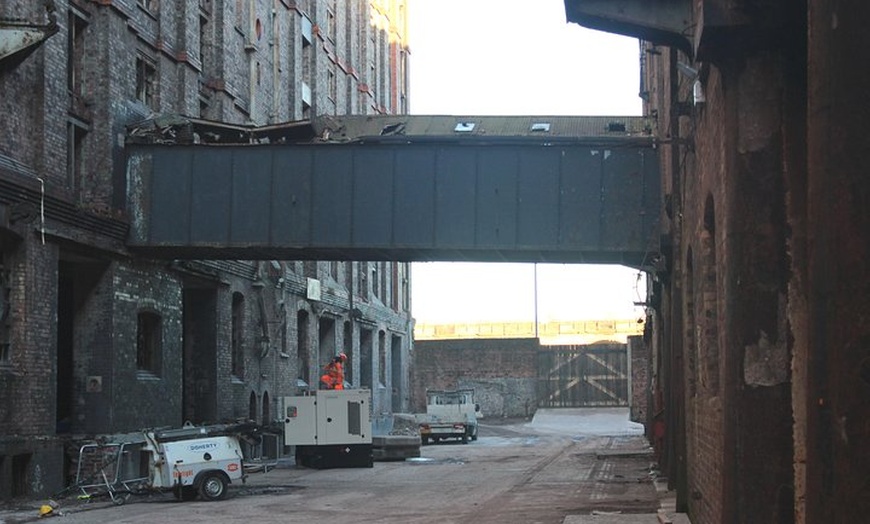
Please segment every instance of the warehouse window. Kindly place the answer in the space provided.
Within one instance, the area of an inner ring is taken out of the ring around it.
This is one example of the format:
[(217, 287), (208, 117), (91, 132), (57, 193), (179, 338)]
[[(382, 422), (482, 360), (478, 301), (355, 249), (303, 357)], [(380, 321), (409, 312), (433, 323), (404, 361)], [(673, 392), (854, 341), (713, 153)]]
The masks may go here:
[(327, 38), (332, 41), (335, 42), (337, 38), (337, 31), (336, 2), (332, 1), (330, 6), (327, 9)]
[(137, 371), (144, 372), (156, 376), (160, 376), (161, 372), (162, 356), (162, 322), (159, 314), (152, 312), (141, 312), (138, 314), (137, 333)]
[(80, 96), (83, 91), (83, 74), (85, 51), (86, 53), (84, 36), (87, 25), (86, 15), (81, 11), (76, 8), (71, 7), (68, 14), (67, 70), (67, 82), (69, 92), (75, 97)]
[(154, 61), (140, 54), (136, 59), (136, 99), (150, 108), (155, 109), (156, 95), (156, 65)]
[(258, 400), (255, 392), (251, 391), (249, 398), (249, 420), (254, 422), (258, 422)]
[(706, 383), (712, 395), (716, 396), (719, 392), (720, 355), (718, 329), (718, 297), (715, 213), (715, 207), (712, 195), (708, 195), (705, 205), (704, 218), (704, 229), (701, 233), (701, 242), (704, 274), (702, 284), (701, 307), (703, 312), (704, 342), (706, 349), (704, 353), (705, 367), (707, 374)]
[(67, 124), (67, 187), (72, 190), (76, 190), (81, 183), (82, 173), (84, 173), (86, 156), (85, 139), (88, 133), (88, 126), (82, 121), (69, 117)]
[(354, 384), (353, 359), (353, 351), (352, 326), (349, 321), (345, 321), (343, 328), (343, 352), (348, 356), (344, 366), (345, 381), (350, 384)]
[(271, 420), (271, 413), (270, 398), (268, 392), (264, 392), (262, 402), (262, 424), (268, 424)]
[(330, 70), (328, 73), (328, 88), (329, 98), (332, 102), (336, 102), (338, 89), (337, 82), (337, 76), (334, 71)]
[(137, 0), (137, 4), (142, 8), (152, 14), (157, 12), (159, 5), (159, 0)]
[(361, 300), (368, 301), (369, 295), (367, 274), (369, 270), (368, 262), (359, 262), (357, 268), (357, 279), (358, 295)]
[(297, 314), (297, 375), (298, 379), (308, 385), (310, 382), (309, 333), (308, 328), (309, 316), (307, 312), (300, 310)]
[(386, 385), (386, 333), (383, 331), (379, 331), (378, 338), (378, 381), (380, 385)]

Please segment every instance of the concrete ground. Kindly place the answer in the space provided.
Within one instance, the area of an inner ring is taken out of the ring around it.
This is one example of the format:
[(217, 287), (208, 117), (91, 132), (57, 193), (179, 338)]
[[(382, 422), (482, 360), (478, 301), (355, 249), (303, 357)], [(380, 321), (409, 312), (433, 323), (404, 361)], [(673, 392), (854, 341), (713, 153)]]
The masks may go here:
[(651, 473), (653, 457), (640, 425), (629, 422), (626, 409), (540, 409), (532, 421), (483, 419), (479, 439), (466, 445), (451, 442), (422, 446), (420, 458), (391, 462), (376, 462), (373, 468), (314, 470), (294, 466), (292, 459), (280, 461), (273, 469), (251, 474), (245, 484), (232, 485), (227, 499), (219, 502), (177, 502), (169, 493), (131, 497), (122, 507), (103, 500), (84, 502), (71, 498), (58, 500), (57, 517), (37, 518), (41, 500), (0, 511), (0, 522), (9, 524), (37, 520), (55, 520), (64, 524), (103, 522), (122, 523), (158, 522), (213, 523), (251, 522), (266, 523), (391, 523), (485, 524), (489, 523), (556, 524), (660, 524), (671, 519), (674, 523), (688, 522), (659, 509), (673, 501), (657, 486)]

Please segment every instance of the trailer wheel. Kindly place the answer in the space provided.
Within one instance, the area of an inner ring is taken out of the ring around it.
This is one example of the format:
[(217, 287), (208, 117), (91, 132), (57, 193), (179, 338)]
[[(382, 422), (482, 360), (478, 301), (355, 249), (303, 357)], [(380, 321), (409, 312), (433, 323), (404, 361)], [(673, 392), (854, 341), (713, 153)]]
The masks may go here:
[(214, 471), (203, 473), (199, 483), (198, 490), (201, 497), (205, 500), (213, 501), (225, 498), (227, 494), (228, 482), (225, 476), (221, 473)]

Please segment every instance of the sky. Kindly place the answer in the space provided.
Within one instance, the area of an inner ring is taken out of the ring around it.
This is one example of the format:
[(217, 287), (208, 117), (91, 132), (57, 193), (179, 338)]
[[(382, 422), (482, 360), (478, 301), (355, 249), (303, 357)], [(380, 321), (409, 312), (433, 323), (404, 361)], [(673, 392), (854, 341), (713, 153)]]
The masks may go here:
[[(409, 0), (410, 102), (411, 114), (472, 115), (615, 115), (640, 115), (639, 80), (639, 47), (638, 40), (591, 30), (566, 22), (563, 0)], [(418, 323), (434, 323), (628, 319), (643, 316), (643, 310), (633, 304), (645, 298), (644, 280), (636, 270), (620, 266), (586, 265), (428, 262), (412, 264), (412, 314)]]

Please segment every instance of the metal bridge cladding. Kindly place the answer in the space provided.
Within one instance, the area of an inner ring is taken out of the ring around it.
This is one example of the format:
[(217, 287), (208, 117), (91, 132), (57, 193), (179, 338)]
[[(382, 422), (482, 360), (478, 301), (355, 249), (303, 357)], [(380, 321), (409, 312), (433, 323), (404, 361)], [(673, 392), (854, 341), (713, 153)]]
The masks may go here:
[(358, 116), (337, 117), (280, 128), (223, 128), (219, 124), (191, 121), (134, 129), (128, 135), (128, 202), (131, 215), (129, 249), (154, 258), (331, 260), (476, 261), (614, 263), (640, 267), (650, 264), (649, 248), (658, 246), (659, 174), (656, 149), (641, 117), (485, 117)]

